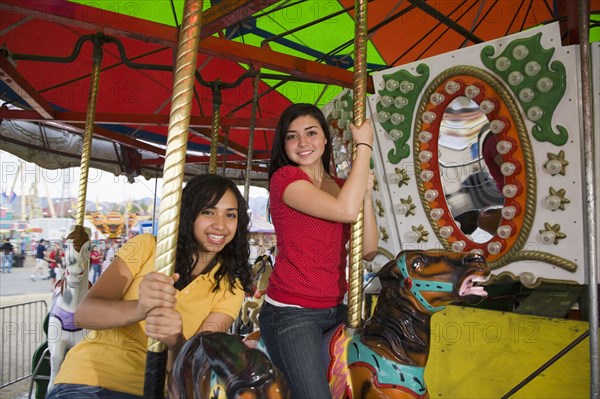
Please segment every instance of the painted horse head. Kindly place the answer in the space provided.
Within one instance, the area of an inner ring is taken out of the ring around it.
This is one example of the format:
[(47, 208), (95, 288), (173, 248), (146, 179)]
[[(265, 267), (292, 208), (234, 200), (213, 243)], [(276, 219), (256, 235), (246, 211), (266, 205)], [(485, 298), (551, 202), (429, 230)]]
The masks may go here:
[(177, 399), (192, 398), (196, 399), (207, 398), (219, 398), (260, 399), (264, 398), (275, 399), (288, 399), (289, 395), (282, 376), (279, 371), (275, 369), (266, 355), (258, 349), (250, 349), (243, 342), (241, 337), (219, 332), (203, 332), (196, 335), (185, 343), (175, 361), (169, 382), (169, 398)]
[(65, 242), (65, 251), (64, 258), (65, 258), (63, 283), (72, 288), (76, 288), (83, 284), (87, 286), (88, 282), (89, 265), (90, 261), (90, 238), (91, 234), (90, 229), (79, 225), (74, 225)]
[[(412, 250), (402, 252), (394, 259), (386, 264), (378, 273), (382, 286), (374, 312), (363, 328), (362, 334), (354, 336), (345, 344), (348, 352), (347, 371), (350, 375), (351, 386), (346, 386), (347, 398), (428, 398), (424, 377), (424, 369), (429, 355), (430, 343), (430, 317), (452, 303), (475, 304), (488, 294), (479, 284), (486, 281), (490, 271), (484, 258), (478, 254)], [(341, 330), (333, 341), (344, 341)], [(330, 375), (330, 382), (337, 377)]]
[(472, 253), (461, 253), (438, 251), (402, 251), (395, 259), (387, 263), (378, 273), (382, 288), (381, 294), (392, 297), (400, 295), (410, 301), (415, 309), (425, 314), (434, 313), (443, 309), (448, 304), (457, 302), (476, 303), (488, 294), (479, 284), (485, 282), (490, 271), (485, 260), (482, 256)]

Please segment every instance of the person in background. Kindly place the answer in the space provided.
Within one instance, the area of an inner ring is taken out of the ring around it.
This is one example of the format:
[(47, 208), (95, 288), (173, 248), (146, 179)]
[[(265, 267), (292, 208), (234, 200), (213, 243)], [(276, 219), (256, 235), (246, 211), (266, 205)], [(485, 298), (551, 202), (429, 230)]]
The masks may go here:
[[(102, 271), (102, 255), (99, 250), (97, 245), (93, 245), (90, 254), (90, 261), (93, 273), (92, 279), (92, 283), (96, 283), (96, 282)], [(112, 262), (112, 258), (110, 261)]]
[(45, 243), (44, 239), (40, 239), (40, 240), (36, 248), (35, 263), (36, 261), (35, 269), (33, 273), (30, 277), (32, 281), (36, 281), (36, 276), (39, 276), (39, 279), (44, 279), (44, 271), (47, 265), (47, 256)]
[(55, 380), (56, 385), (49, 391), (47, 399), (108, 398), (142, 398), (148, 337), (161, 341), (168, 349), (167, 372), (171, 369), (175, 357), (186, 340), (198, 332), (211, 331), (227, 332), (239, 313), (246, 291), (250, 292), (252, 280), (248, 259), (249, 253), (249, 217), (245, 200), (234, 182), (227, 178), (213, 174), (196, 176), (183, 189), (174, 274), (170, 276), (155, 271), (156, 239), (152, 234), (141, 234), (133, 238), (119, 250), (109, 268), (102, 274), (78, 307), (75, 314), (75, 323), (80, 327), (95, 330), (69, 351)]
[(14, 250), (13, 246), (10, 242), (10, 238), (6, 238), (0, 249), (2, 256), (1, 263), (2, 261), (2, 273), (12, 273)]
[(260, 330), (268, 353), (275, 366), (283, 372), (294, 399), (331, 399), (322, 347), (323, 335), (347, 320), (347, 307), (343, 302), (347, 289), (346, 272), (350, 227), (364, 206), (363, 256), (369, 261), (377, 254), (378, 234), (371, 198), (374, 177), (369, 168), (373, 139), (373, 129), (368, 119), (361, 127), (350, 126), (356, 155), (347, 181), (337, 178), (331, 169), (332, 145), (328, 123), (319, 108), (310, 104), (294, 104), (287, 108), (280, 117), (276, 131), (269, 170), (270, 211), (277, 238), (277, 255), (266, 293), (266, 298), (259, 316)]
[[(55, 243), (54, 247), (48, 256), (49, 272), (49, 277), (51, 281), (51, 288), (53, 291), (56, 285), (57, 278), (57, 270), (58, 270), (62, 270), (63, 266), (63, 257), (64, 255), (62, 249), (62, 245), (59, 243)], [(59, 271), (58, 274), (62, 273)]]

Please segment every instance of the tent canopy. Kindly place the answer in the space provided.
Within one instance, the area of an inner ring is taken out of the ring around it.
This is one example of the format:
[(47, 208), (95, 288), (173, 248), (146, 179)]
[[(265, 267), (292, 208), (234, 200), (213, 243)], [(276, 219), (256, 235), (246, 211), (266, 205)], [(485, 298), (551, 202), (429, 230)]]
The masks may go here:
[[(110, 171), (118, 175), (154, 177), (161, 175), (167, 136), (178, 28), (182, 21), (183, 0), (125, 1), (104, 2), (77, 0), (2, 0), (0, 26), (3, 46), (0, 58), (0, 99), (4, 104), (0, 109), (0, 141), (3, 149), (46, 168), (78, 166), (86, 115), (94, 46), (101, 48), (102, 54), (91, 166)], [(252, 183), (264, 186), (274, 131), (279, 114), (292, 102), (308, 102), (323, 106), (342, 90), (353, 86), (353, 1), (223, 0), (204, 2), (203, 20), (188, 144), (187, 177), (206, 171), (214, 111), (218, 110), (220, 118), (219, 167), (235, 180), (244, 181), (248, 154), (250, 131), (254, 127)], [(541, 24), (560, 20), (565, 34), (564, 41), (577, 42), (577, 2), (565, 0), (464, 0), (460, 1), (390, 0), (371, 0), (368, 4), (368, 70), (373, 71), (403, 64), (503, 36)], [(253, 97), (253, 74), (260, 70), (256, 121), (251, 120)], [(368, 92), (373, 93), (375, 89), (370, 78)], [(592, 10), (598, 9), (598, 0), (593, 0)], [(223, 99), (215, 106), (215, 98)]]

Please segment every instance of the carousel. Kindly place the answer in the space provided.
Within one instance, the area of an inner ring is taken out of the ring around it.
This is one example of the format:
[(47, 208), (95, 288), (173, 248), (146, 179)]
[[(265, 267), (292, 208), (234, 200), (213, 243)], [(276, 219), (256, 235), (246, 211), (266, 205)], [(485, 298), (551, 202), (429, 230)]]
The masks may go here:
[[(174, 271), (182, 185), (198, 173), (222, 174), (244, 184), (246, 199), (251, 185), (268, 186), (267, 169), (277, 116), (291, 101), (318, 103), (331, 127), (336, 174), (344, 178), (351, 169), (355, 151), (348, 125), (371, 120), (376, 128), (371, 167), (375, 175), (374, 202), (379, 234), (379, 251), (374, 261), (362, 264), (362, 212), (352, 225), (348, 275), (348, 320), (328, 339), (328, 377), (333, 398), (532, 398), (599, 397), (598, 321), (597, 184), (600, 124), (590, 105), (600, 102), (600, 46), (590, 42), (590, 14), (600, 9), (599, 1), (558, 1), (552, 11), (546, 1), (506, 2), (503, 9), (478, 0), (442, 6), (422, 1), (271, 1), (171, 2), (169, 25), (151, 2), (131, 2), (105, 9), (92, 2), (59, 0), (41, 3), (6, 0), (1, 7), (7, 39), (0, 61), (3, 85), (12, 101), (3, 100), (0, 142), (19, 157), (37, 159), (40, 136), (48, 154), (38, 162), (66, 166), (78, 162), (81, 172), (75, 222), (66, 241), (72, 275), (88, 275), (90, 233), (83, 227), (90, 165), (131, 177), (162, 177), (155, 271), (171, 276)], [(241, 334), (243, 314), (229, 333), (199, 334), (189, 338), (175, 361), (174, 372), (166, 376), (167, 349), (162, 342), (149, 338), (143, 392), (144, 398), (288, 398), (286, 383), (265, 354), (259, 331)], [(52, 309), (44, 325), (47, 338), (32, 358), (31, 394), (43, 398), (67, 351), (90, 332), (69, 329)], [(40, 25), (34, 34), (47, 36), (47, 45), (70, 43), (71, 56), (40, 54), (15, 36), (33, 20)], [(89, 286), (66, 281), (55, 302), (72, 313)], [(38, 65), (62, 64), (73, 74), (60, 96)], [(118, 215), (92, 214), (92, 222), (113, 232), (140, 221)], [(336, 21), (340, 15), (352, 21), (352, 29), (338, 28), (346, 37), (315, 31), (297, 41), (301, 31)], [(401, 43), (406, 19), (419, 14), (411, 26), (420, 36), (414, 43)], [(285, 21), (267, 41), (263, 23), (269, 18)], [(333, 55), (308, 50), (319, 39), (339, 51)], [(313, 96), (312, 101), (278, 89), (287, 84)], [(508, 299), (492, 292), (517, 285), (521, 288)], [(505, 12), (515, 18), (500, 29), (498, 16)], [(458, 15), (476, 14), (470, 25)], [(434, 52), (424, 41), (440, 42)], [(70, 330), (57, 339), (49, 333)], [(261, 316), (253, 305), (252, 321)], [(164, 76), (173, 80), (165, 89)]]

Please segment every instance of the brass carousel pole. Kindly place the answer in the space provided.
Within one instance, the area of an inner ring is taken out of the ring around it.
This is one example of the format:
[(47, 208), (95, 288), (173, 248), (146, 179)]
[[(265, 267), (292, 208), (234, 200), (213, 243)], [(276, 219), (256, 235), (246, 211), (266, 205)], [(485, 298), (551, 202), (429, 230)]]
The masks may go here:
[(221, 90), (218, 81), (212, 83), (213, 102), (212, 125), (211, 134), (210, 155), (208, 171), (211, 174), (216, 174), (217, 170), (217, 164), (218, 148), (220, 124), (220, 108), (222, 100)]
[(85, 214), (85, 205), (87, 194), (87, 184), (89, 172), (89, 168), (91, 155), (92, 139), (95, 120), (96, 107), (99, 83), (101, 61), (102, 59), (102, 46), (97, 36), (93, 41), (94, 45), (92, 57), (93, 61), (86, 117), (80, 168), (80, 180), (78, 194), (78, 200), (76, 210), (76, 224), (83, 227)]
[[(366, 86), (367, 74), (366, 69), (367, 37), (367, 0), (355, 0), (355, 39), (354, 43), (355, 49), (354, 90), (353, 105), (354, 125), (359, 126), (363, 124), (366, 118)], [(349, 288), (348, 301), (349, 307), (347, 328), (357, 329), (361, 326), (362, 303), (363, 266), (362, 262), (363, 228), (364, 210), (361, 208), (356, 222), (352, 223), (351, 234)], [(353, 160), (356, 156), (356, 146), (353, 150)]]
[[(180, 207), (187, 143), (194, 86), (195, 73), (200, 34), (202, 11), (202, 0), (185, 0), (184, 15), (181, 27), (175, 68), (174, 83), (166, 152), (163, 174), (163, 188), (161, 198), (155, 267), (156, 271), (169, 275), (174, 272), (179, 223)], [(149, 339), (146, 366), (144, 389), (144, 398), (164, 398), (167, 356), (167, 351), (164, 344), (154, 339)]]

